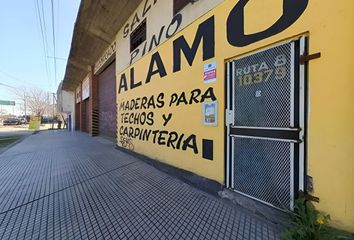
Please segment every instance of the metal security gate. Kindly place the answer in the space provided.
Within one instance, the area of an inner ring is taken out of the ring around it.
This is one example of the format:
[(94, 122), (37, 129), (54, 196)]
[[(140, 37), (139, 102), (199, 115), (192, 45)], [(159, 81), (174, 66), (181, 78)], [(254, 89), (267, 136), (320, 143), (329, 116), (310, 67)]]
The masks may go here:
[(304, 161), (305, 99), (304, 66), (299, 63), (300, 56), (305, 52), (305, 39), (301, 39), (268, 48), (234, 60), (226, 65), (227, 72), (228, 100), (226, 113), (227, 137), (227, 186), (245, 195), (276, 207), (284, 209), (292, 209), (294, 199), (299, 190), (304, 190)]

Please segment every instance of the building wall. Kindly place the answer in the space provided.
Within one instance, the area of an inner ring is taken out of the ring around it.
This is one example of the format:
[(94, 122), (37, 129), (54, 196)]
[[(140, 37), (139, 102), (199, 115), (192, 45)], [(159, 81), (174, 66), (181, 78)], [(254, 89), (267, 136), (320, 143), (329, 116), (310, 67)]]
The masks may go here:
[(96, 94), (97, 87), (93, 77), (93, 67), (91, 71), (87, 75), (80, 83), (76, 88), (74, 98), (73, 104), (75, 104), (74, 111), (76, 113), (71, 116), (74, 117), (73, 122), (76, 125), (73, 125), (75, 130), (78, 130), (89, 133), (92, 133), (92, 109), (96, 106), (97, 98)]
[(65, 91), (61, 91), (61, 111), (64, 112), (68, 112), (66, 113), (73, 112), (74, 110), (74, 94), (73, 92)]
[[(339, 1), (332, 5), (330, 1), (306, 0), (291, 2), (290, 12), (281, 20), (289, 21), (289, 24), (280, 25), (276, 28), (269, 27), (283, 14), (282, 5), (290, 2), (278, 0), (242, 1), (226, 0), (131, 66), (121, 71), (119, 70), (128, 63), (123, 59), (123, 65), (117, 65), (117, 73), (118, 135), (117, 144), (171, 165), (188, 170), (221, 183), (225, 182), (225, 133), (224, 128), (225, 124), (224, 113), (225, 84), (224, 63), (228, 60), (277, 43), (302, 36), (308, 36), (310, 53), (322, 52), (321, 58), (308, 62), (309, 96), (308, 157), (308, 173), (314, 179), (314, 195), (320, 198), (317, 208), (331, 214), (333, 225), (354, 231), (354, 163), (353, 159), (354, 129), (354, 110), (352, 106), (354, 89), (352, 61), (354, 34), (352, 30), (354, 23), (354, 16), (352, 12), (354, 1)], [(216, 38), (214, 43), (208, 42), (204, 51), (202, 45), (205, 39), (200, 43), (194, 61), (187, 63), (185, 54), (181, 53), (181, 68), (178, 67), (179, 58), (173, 50), (184, 38), (190, 47), (196, 38), (198, 28)], [(218, 100), (218, 125), (213, 127), (202, 125), (202, 107), (201, 102), (203, 93), (205, 101)], [(214, 61), (217, 65), (217, 81), (212, 83), (203, 83), (203, 65)], [(208, 160), (202, 157), (202, 139), (212, 140), (214, 145), (213, 160)], [(129, 115), (138, 116), (147, 115), (146, 121), (129, 123)], [(292, 18), (295, 12), (303, 2), (306, 8), (300, 16)], [(147, 100), (148, 109), (140, 109), (143, 98)], [(251, 36), (242, 36), (241, 32), (243, 25), (246, 34), (259, 33)], [(116, 60), (126, 56), (117, 50)], [(163, 14), (167, 9), (156, 9), (154, 13)], [(200, 91), (200, 95), (191, 100), (191, 95)], [(118, 33), (117, 44), (119, 50), (121, 38)], [(151, 130), (149, 137), (140, 132)], [(209, 52), (215, 46), (215, 55)], [(242, 14), (242, 4), (246, 5)], [(180, 104), (175, 103), (176, 96)], [(178, 140), (171, 143), (171, 138)]]
[(81, 83), (80, 83), (75, 90), (75, 122), (74, 129), (76, 130), (80, 130), (82, 125), (82, 120), (81, 115), (82, 110), (81, 101)]
[[(75, 122), (74, 121), (75, 106), (74, 108), (75, 100), (75, 96), (73, 92), (66, 91), (62, 90), (61, 90), (57, 92), (57, 99), (58, 107), (58, 111), (65, 120), (68, 120), (68, 117), (69, 113), (72, 117), (71, 118), (71, 126), (74, 126)], [(68, 125), (70, 124), (68, 123), (67, 123)]]

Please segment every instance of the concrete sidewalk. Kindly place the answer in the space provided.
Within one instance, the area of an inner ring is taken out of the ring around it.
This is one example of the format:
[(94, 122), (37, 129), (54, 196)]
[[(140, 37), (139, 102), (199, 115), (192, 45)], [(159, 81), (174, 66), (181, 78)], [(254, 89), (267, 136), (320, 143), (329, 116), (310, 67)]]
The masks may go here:
[(245, 210), (197, 189), (177, 179), (130, 155), (115, 149), (113, 144), (108, 141), (99, 141), (84, 134), (61, 131), (46, 131), (31, 136), (12, 148), (0, 155), (0, 239), (263, 239), (279, 239), (279, 227)]

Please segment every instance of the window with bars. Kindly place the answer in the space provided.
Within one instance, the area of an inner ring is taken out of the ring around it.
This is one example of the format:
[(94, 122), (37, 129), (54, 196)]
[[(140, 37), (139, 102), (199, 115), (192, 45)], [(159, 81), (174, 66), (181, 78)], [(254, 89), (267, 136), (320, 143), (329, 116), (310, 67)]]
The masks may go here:
[(145, 41), (146, 41), (146, 20), (144, 20), (130, 35), (130, 50), (131, 52), (135, 50), (138, 47)]
[(193, 1), (191, 0), (173, 0), (173, 8), (174, 14), (176, 14), (180, 11), (191, 2)]

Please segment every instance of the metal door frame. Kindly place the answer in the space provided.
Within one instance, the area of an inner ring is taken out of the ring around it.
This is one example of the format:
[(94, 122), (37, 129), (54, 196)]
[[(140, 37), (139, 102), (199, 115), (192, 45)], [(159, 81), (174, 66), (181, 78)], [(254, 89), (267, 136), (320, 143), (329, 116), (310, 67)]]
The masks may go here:
[[(238, 191), (234, 189), (234, 163), (233, 158), (235, 137), (232, 137), (230, 129), (235, 124), (234, 113), (234, 102), (235, 76), (234, 72), (235, 68), (235, 60), (239, 59), (288, 43), (297, 42), (298, 46), (297, 50), (293, 45), (291, 55), (292, 53), (292, 79), (297, 78), (299, 82), (298, 85), (299, 97), (298, 101), (299, 123), (300, 127), (299, 138), (303, 141), (298, 144), (298, 155), (299, 161), (297, 177), (298, 177), (297, 186), (295, 186), (294, 175), (295, 175), (294, 166), (294, 154), (291, 154), (291, 184), (290, 188), (291, 192), (291, 198), (290, 209), (293, 210), (293, 206), (294, 200), (297, 196), (298, 191), (305, 191), (306, 187), (306, 175), (307, 169), (305, 161), (306, 161), (307, 147), (307, 106), (308, 102), (307, 95), (306, 68), (305, 64), (300, 64), (300, 56), (304, 56), (307, 51), (307, 38), (303, 36), (298, 38), (276, 44), (229, 60), (225, 64), (225, 77), (226, 81), (225, 85), (226, 89), (225, 94), (225, 118), (226, 134), (225, 138), (226, 142), (226, 166), (225, 171), (226, 183), (226, 187), (246, 196), (277, 208), (276, 206)], [(294, 99), (291, 99), (291, 113), (295, 113)], [(295, 143), (291, 143), (291, 150), (294, 151)], [(270, 140), (276, 140), (274, 139), (264, 138)], [(248, 129), (253, 127), (244, 127)], [(293, 69), (296, 65), (297, 69)], [(291, 117), (291, 121), (295, 118)], [(298, 74), (298, 77), (293, 75)], [(297, 89), (292, 89), (293, 92)], [(292, 87), (296, 85), (293, 83)], [(293, 93), (291, 97), (294, 98)], [(272, 129), (277, 130), (277, 128), (273, 128)]]

